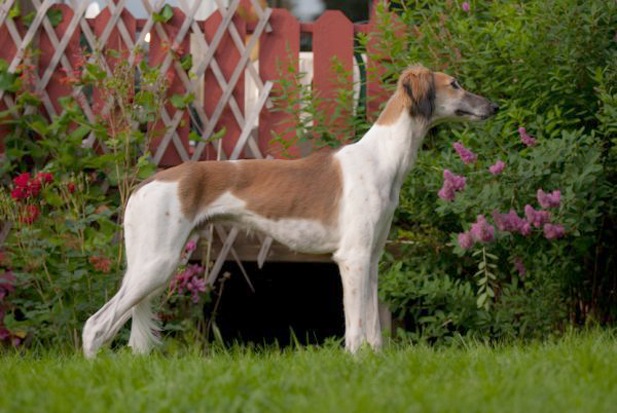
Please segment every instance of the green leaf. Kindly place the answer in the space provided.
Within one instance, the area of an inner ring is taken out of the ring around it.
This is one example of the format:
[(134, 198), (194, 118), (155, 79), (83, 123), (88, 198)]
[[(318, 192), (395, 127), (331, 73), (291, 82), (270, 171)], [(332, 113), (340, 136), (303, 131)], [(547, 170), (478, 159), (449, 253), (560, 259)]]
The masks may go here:
[(46, 189), (44, 196), (46, 202), (50, 205), (55, 207), (59, 207), (63, 205), (64, 202), (62, 198), (58, 194), (53, 191), (49, 190), (47, 191)]
[(48, 126), (42, 121), (38, 120), (33, 122), (30, 125), (31, 128), (39, 134), (42, 135), (46, 135), (48, 131)]
[(21, 11), (19, 6), (19, 2), (16, 2), (10, 10), (9, 13), (9, 17), (12, 19), (14, 19), (20, 16), (21, 15)]
[(211, 137), (207, 140), (211, 142), (214, 141), (221, 139), (226, 135), (227, 130), (225, 126), (223, 126), (223, 127), (213, 134), (212, 133)]
[(63, 14), (61, 10), (59, 9), (51, 9), (47, 11), (47, 16), (50, 22), (55, 29), (63, 20)]
[(87, 63), (89, 64), (86, 64), (86, 79), (91, 80), (102, 80), (106, 78), (107, 78), (107, 74), (104, 69), (99, 66), (99, 65), (91, 63)]
[(30, 27), (36, 15), (37, 14), (33, 11), (25, 15), (22, 19), (23, 24), (27, 27)]
[(169, 21), (173, 16), (174, 15), (172, 7), (168, 4), (166, 4), (162, 9), (160, 13), (153, 13), (153, 20), (156, 22), (161, 23), (165, 23)]
[(146, 165), (145, 165), (139, 169), (137, 176), (140, 179), (145, 179), (151, 176), (152, 175), (156, 172), (156, 165), (155, 165), (151, 163)]
[(476, 303), (478, 308), (479, 308), (483, 307), (487, 299), (488, 295), (486, 292), (484, 292), (477, 297), (477, 301)]
[(193, 101), (194, 97), (194, 95), (193, 94), (189, 94), (185, 96), (181, 94), (175, 94), (170, 97), (169, 101), (175, 108), (180, 109), (184, 109), (189, 103)]
[(180, 60), (181, 67), (186, 71), (189, 71), (192, 67), (193, 62), (192, 59), (192, 55), (190, 54), (186, 54), (188, 55), (183, 56)]
[(169, 101), (175, 108), (179, 109), (183, 109), (186, 107), (186, 103), (183, 95), (179, 94), (175, 94), (170, 97)]
[(69, 136), (71, 140), (77, 142), (82, 140), (91, 130), (91, 128), (87, 126), (83, 125), (82, 125), (78, 127), (78, 128), (71, 132)]
[(21, 94), (19, 98), (19, 103), (26, 105), (37, 106), (40, 104), (40, 99), (36, 96), (28, 92), (24, 92), (26, 93)]
[(6, 69), (2, 68), (0, 72), (0, 90), (11, 92), (16, 92), (19, 88), (19, 84), (17, 80), (18, 78), (17, 74), (13, 73), (9, 73)]

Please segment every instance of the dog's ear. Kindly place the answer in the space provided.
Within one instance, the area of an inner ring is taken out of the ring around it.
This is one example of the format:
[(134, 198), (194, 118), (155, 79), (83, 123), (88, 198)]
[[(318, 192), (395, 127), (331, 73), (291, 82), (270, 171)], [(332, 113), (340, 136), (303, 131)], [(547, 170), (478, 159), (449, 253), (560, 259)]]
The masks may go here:
[(435, 97), (435, 87), (433, 73), (423, 66), (412, 66), (404, 71), (399, 82), (399, 86), (409, 98), (410, 104), (409, 111), (411, 116), (419, 116), (429, 120), (433, 114)]

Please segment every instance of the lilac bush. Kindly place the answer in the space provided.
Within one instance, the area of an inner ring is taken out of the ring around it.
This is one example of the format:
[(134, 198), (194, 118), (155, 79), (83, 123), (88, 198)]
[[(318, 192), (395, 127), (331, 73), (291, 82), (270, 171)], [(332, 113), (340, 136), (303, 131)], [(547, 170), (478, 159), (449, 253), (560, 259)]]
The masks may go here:
[(436, 126), (424, 142), (414, 169), (403, 187), (380, 278), (381, 294), (414, 340), (455, 340), (456, 334), (470, 334), (488, 338), (513, 337), (544, 337), (562, 330), (570, 321), (582, 325), (591, 322), (611, 323), (617, 321), (617, 288), (614, 277), (617, 213), (617, 43), (613, 40), (617, 23), (617, 3), (600, 0), (579, 1), (477, 2), (427, 1), (404, 2), (394, 15), (387, 6), (377, 4), (377, 31), (366, 36), (380, 39), (362, 51), (385, 70), (381, 80), (395, 79), (402, 68), (414, 61), (455, 76), (464, 88), (495, 100), (501, 106), (498, 115), (481, 123)]

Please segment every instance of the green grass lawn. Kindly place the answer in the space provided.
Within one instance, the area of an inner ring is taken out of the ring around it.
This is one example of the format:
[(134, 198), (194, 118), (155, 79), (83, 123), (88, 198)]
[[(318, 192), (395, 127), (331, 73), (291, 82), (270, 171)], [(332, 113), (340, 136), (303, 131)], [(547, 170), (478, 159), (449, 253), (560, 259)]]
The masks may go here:
[(79, 354), (60, 355), (57, 350), (42, 354), (6, 354), (0, 357), (0, 410), (9, 412), (36, 411), (122, 412), (145, 411), (294, 411), (327, 412), (368, 411), (482, 411), (559, 412), (570, 411), (603, 412), (617, 411), (617, 339), (613, 333), (594, 332), (581, 335), (573, 334), (550, 343), (508, 345), (489, 347), (479, 344), (464, 344), (459, 348), (434, 349), (424, 346), (389, 348), (377, 354), (367, 350), (354, 357), (334, 346), (278, 351), (274, 350), (254, 351), (242, 347), (205, 356), (190, 350), (175, 351), (173, 355), (154, 354), (146, 357), (134, 357), (124, 350), (117, 352), (106, 351), (93, 361), (86, 360)]

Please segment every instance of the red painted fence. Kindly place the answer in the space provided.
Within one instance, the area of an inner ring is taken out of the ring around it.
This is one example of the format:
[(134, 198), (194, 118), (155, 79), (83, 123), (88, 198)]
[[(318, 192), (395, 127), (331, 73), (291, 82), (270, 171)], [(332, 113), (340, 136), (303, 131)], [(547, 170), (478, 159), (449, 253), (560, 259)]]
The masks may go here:
[[(112, 49), (120, 52), (120, 58), (127, 59), (137, 42), (143, 44), (143, 31), (151, 32), (148, 57), (150, 66), (162, 65), (170, 82), (169, 95), (189, 93), (192, 84), (187, 73), (169, 57), (170, 46), (184, 53), (192, 53), (191, 46), (197, 43), (207, 47), (206, 58), (211, 55), (211, 60), (196, 77), (203, 80), (203, 104), (196, 108), (205, 138), (224, 127), (227, 131), (220, 148), (217, 143), (191, 146), (188, 139), (192, 120), (187, 109), (179, 110), (169, 105), (161, 125), (167, 132), (154, 143), (152, 150), (161, 166), (170, 166), (189, 159), (228, 159), (236, 149), (241, 157), (281, 156), (280, 149), (270, 143), (273, 131), (283, 133), (291, 121), (284, 112), (273, 111), (270, 102), (262, 106), (258, 118), (258, 128), (247, 135), (249, 113), (244, 113), (246, 70), (251, 61), (249, 46), (258, 48), (258, 64), (259, 89), (263, 92), (269, 80), (275, 82), (268, 96), (275, 96), (279, 91), (277, 66), (284, 67), (289, 64), (297, 68), (301, 33), (312, 33), (314, 68), (313, 88), (323, 97), (332, 97), (335, 89), (343, 85), (334, 83), (331, 68), (332, 57), (336, 57), (350, 73), (354, 63), (354, 33), (373, 31), (374, 23), (353, 24), (340, 11), (327, 11), (312, 24), (301, 24), (286, 9), (254, 10), (258, 3), (245, 0), (232, 0), (228, 9), (215, 12), (206, 21), (194, 21), (177, 8), (173, 8), (173, 17), (165, 23), (154, 22), (152, 18), (140, 20), (112, 3), (93, 19), (83, 17), (84, 9), (74, 10), (65, 5), (52, 5), (45, 0), (28, 28), (19, 18), (11, 18), (9, 11), (14, 1), (5, 0), (0, 9), (0, 57), (10, 63), (13, 73), (24, 62), (23, 56), (28, 40), (37, 39), (40, 57), (36, 59), (39, 91), (45, 103), (41, 109), (48, 117), (58, 115), (62, 109), (58, 103), (60, 97), (81, 94), (79, 90), (62, 82), (67, 70), (75, 68), (82, 56), (80, 42), (87, 41), (91, 49)], [(78, 99), (85, 112), (93, 117), (100, 113), (104, 105), (100, 91), (95, 91), (90, 97)], [(380, 84), (374, 82), (367, 87), (369, 95), (382, 97), (369, 103), (374, 106), (384, 99)], [(47, 18), (49, 10), (59, 10), (64, 18), (53, 28)], [(0, 111), (14, 103), (10, 92), (1, 92)], [(242, 7), (252, 10), (252, 18), (245, 20), (241, 16)], [(236, 147), (244, 132), (248, 144)], [(335, 109), (324, 102), (324, 110), (330, 113)], [(115, 62), (109, 57), (106, 64), (112, 69)], [(351, 74), (345, 83), (352, 89)], [(6, 127), (1, 127), (0, 136), (6, 133)], [(292, 153), (299, 154), (298, 148), (292, 148)], [(368, 62), (368, 67), (374, 67), (376, 62)]]

